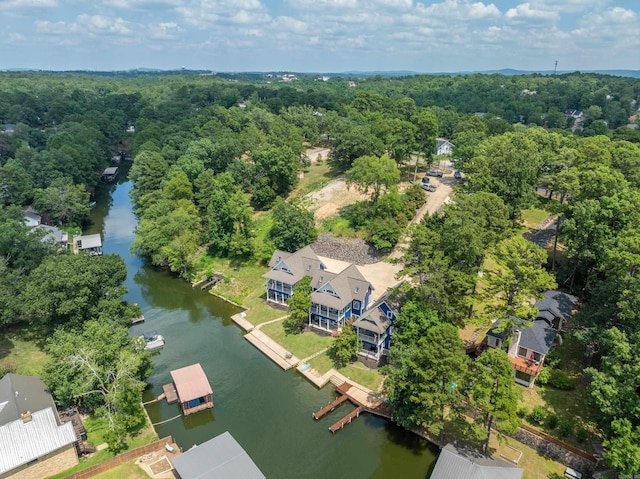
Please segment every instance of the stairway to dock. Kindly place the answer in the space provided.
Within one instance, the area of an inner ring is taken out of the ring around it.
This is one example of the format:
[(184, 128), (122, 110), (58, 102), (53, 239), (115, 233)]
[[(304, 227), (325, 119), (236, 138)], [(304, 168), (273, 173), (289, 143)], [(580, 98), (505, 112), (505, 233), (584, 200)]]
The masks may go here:
[(328, 413), (332, 411), (337, 407), (344, 402), (348, 400), (348, 397), (345, 395), (341, 395), (329, 404), (313, 414), (314, 419), (318, 420)]
[(344, 427), (344, 425), (350, 423), (353, 419), (358, 417), (365, 409), (364, 406), (359, 406), (350, 413), (328, 428), (333, 433), (340, 429)]

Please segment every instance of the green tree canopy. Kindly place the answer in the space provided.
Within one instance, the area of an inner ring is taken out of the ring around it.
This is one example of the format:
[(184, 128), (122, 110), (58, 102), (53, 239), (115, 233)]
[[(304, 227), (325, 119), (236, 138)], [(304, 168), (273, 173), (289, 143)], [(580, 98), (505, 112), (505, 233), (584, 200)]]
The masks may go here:
[(273, 224), (269, 232), (269, 236), (276, 248), (289, 252), (294, 252), (315, 241), (318, 233), (315, 224), (314, 214), (298, 202), (292, 201), (286, 202), (281, 200), (277, 202), (272, 211), (273, 217)]

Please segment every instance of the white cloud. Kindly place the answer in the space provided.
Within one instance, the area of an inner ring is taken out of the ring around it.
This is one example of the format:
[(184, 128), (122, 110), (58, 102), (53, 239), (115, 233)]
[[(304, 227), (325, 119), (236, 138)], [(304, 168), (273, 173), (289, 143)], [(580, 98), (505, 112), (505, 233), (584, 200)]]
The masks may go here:
[(0, 0), (0, 10), (18, 10), (22, 9), (43, 8), (52, 8), (58, 6), (58, 0)]
[(270, 21), (270, 16), (264, 6), (257, 0), (202, 0), (190, 5), (186, 5), (176, 8), (177, 12), (182, 15), (185, 21), (190, 24), (203, 29), (215, 24), (224, 23), (242, 24), (247, 25), (255, 23), (264, 23)]
[(121, 18), (113, 18), (101, 15), (88, 15), (84, 14), (77, 17), (76, 24), (82, 29), (94, 34), (102, 34), (106, 33), (111, 34), (128, 35), (133, 32), (125, 25), (125, 21)]
[(526, 3), (520, 4), (514, 8), (509, 9), (505, 14), (505, 18), (512, 20), (555, 20), (559, 18), (559, 15), (558, 11), (532, 8), (530, 3)]
[(176, 23), (172, 22), (162, 22), (160, 23), (147, 25), (147, 29), (149, 38), (153, 39), (162, 40), (174, 40), (179, 38), (183, 34), (184, 30), (177, 25)]
[(59, 22), (41, 21), (36, 21), (36, 28), (37, 32), (50, 34), (57, 35), (64, 35), (78, 31), (77, 30), (77, 25), (74, 23), (68, 23), (60, 21)]
[(283, 29), (291, 32), (300, 34), (304, 34), (310, 31), (310, 27), (306, 22), (287, 16), (282, 16), (274, 19), (273, 24), (274, 28), (279, 29)]
[(151, 10), (175, 7), (177, 7), (183, 4), (183, 0), (105, 0), (103, 2), (106, 7), (113, 7), (123, 9), (128, 9)]

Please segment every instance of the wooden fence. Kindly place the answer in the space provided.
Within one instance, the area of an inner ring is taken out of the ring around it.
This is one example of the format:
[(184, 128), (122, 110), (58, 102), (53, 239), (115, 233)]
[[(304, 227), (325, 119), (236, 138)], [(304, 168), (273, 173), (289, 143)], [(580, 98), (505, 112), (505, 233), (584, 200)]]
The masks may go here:
[(130, 450), (120, 454), (103, 462), (79, 471), (68, 476), (64, 479), (87, 479), (125, 463), (149, 453), (163, 451), (166, 444), (172, 444), (173, 440), (171, 436), (168, 436), (153, 443)]

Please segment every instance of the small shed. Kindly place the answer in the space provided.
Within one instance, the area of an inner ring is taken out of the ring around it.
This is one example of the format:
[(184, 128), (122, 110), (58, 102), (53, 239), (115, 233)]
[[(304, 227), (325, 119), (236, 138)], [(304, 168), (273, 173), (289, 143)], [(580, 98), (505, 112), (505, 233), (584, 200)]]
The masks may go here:
[(170, 372), (178, 396), (178, 400), (184, 414), (188, 415), (204, 409), (213, 408), (213, 392), (205, 373), (201, 365), (199, 363), (185, 367)]
[(201, 478), (218, 479), (238, 478), (247, 479), (265, 479), (265, 476), (242, 447), (228, 431), (218, 436), (190, 449), (179, 456), (171, 459), (173, 465), (180, 479), (197, 479)]
[(103, 172), (102, 176), (105, 180), (109, 181), (113, 181), (117, 176), (118, 172), (118, 167), (107, 167)]

